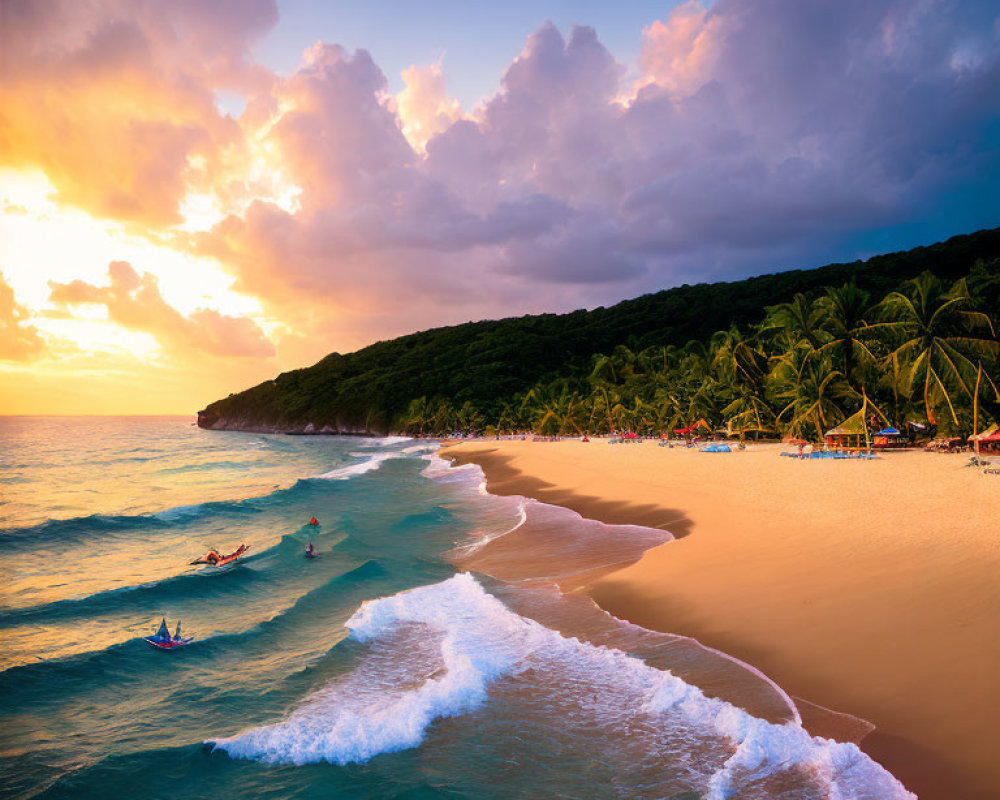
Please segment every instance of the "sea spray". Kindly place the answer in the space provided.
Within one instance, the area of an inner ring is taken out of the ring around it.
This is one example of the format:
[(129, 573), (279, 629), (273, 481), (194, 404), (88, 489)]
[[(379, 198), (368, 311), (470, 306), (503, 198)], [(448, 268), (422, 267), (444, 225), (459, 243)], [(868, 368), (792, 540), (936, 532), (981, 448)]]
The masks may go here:
[[(420, 745), (434, 720), (475, 712), (488, 700), (491, 685), (502, 682), (570, 688), (609, 720), (630, 729), (643, 726), (690, 731), (690, 748), (723, 754), (700, 765), (692, 790), (705, 792), (709, 800), (720, 800), (768, 779), (799, 780), (796, 770), (825, 784), (827, 796), (839, 800), (913, 797), (888, 773), (854, 746), (810, 736), (798, 723), (774, 724), (756, 718), (722, 700), (706, 697), (700, 689), (617, 649), (595, 646), (558, 633), (510, 611), (499, 599), (487, 593), (471, 575), (463, 573), (442, 582), (365, 603), (346, 623), (353, 639), (373, 646), (373, 657), (345, 679), (335, 681), (307, 698), (286, 720), (214, 741), (215, 747), (236, 757), (297, 764), (318, 761), (345, 764)], [(601, 702), (612, 686), (616, 696)]]

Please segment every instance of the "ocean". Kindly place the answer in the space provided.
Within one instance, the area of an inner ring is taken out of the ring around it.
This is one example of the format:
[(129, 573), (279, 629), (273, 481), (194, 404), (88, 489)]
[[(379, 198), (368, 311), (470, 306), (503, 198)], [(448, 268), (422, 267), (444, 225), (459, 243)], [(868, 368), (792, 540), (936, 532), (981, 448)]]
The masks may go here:
[[(586, 521), (570, 511), (519, 498), (490, 496), (477, 466), (449, 467), (432, 442), (411, 439), (275, 435), (202, 431), (187, 417), (79, 418), (0, 418), (0, 796), (7, 798), (617, 798), (842, 800), (911, 797), (894, 778), (851, 743), (814, 738), (802, 728), (793, 702), (759, 671), (684, 637), (644, 630), (606, 615), (575, 587), (671, 538), (666, 532)], [(159, 651), (143, 641), (164, 617), (195, 641), (175, 651)], [(251, 549), (239, 563), (222, 569), (188, 564), (212, 548), (228, 553), (243, 542)], [(310, 540), (319, 557), (303, 558)]]

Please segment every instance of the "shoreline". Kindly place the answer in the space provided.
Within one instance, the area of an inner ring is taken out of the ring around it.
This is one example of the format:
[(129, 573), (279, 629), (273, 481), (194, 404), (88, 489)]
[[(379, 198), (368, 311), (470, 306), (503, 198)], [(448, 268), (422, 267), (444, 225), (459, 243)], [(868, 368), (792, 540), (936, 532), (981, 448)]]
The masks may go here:
[(861, 741), (861, 748), (925, 800), (985, 800), (1000, 783), (1000, 768), (992, 762), (990, 709), (1000, 698), (990, 665), (1000, 654), (993, 638), (1000, 597), (995, 578), (1000, 559), (986, 532), (1000, 512), (1000, 494), (987, 477), (961, 470), (962, 456), (895, 452), (878, 461), (809, 463), (777, 458), (778, 447), (762, 445), (743, 453), (709, 455), (647, 444), (608, 448), (604, 440), (549, 443), (480, 441), (445, 445), (439, 455), (455, 463), (476, 463), (484, 472), (490, 494), (527, 496), (611, 525), (639, 525), (668, 531), (676, 538), (650, 550), (632, 564), (596, 576), (581, 588), (605, 611), (649, 629), (691, 637), (759, 669), (794, 697), (808, 731), (829, 736), (827, 709), (871, 722), (876, 730)]

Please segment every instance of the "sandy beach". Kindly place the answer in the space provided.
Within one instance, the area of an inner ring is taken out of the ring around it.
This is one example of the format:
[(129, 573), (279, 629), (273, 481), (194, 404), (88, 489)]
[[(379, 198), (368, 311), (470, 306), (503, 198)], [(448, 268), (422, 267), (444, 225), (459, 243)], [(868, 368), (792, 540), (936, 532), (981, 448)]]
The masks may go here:
[[(1000, 660), (1000, 476), (985, 476), (963, 467), (967, 456), (908, 452), (890, 453), (875, 461), (802, 461), (779, 457), (780, 446), (759, 444), (742, 453), (710, 454), (646, 443), (613, 446), (597, 439), (592, 442), (477, 441), (448, 446), (444, 455), (483, 467), (491, 493), (524, 495), (571, 508), (586, 517), (617, 524), (636, 524), (665, 529), (678, 538), (650, 550), (629, 566), (596, 576), (584, 588), (599, 605), (618, 617), (652, 629), (691, 636), (760, 668), (795, 698), (868, 720), (877, 728), (861, 745), (923, 800), (987, 800), (1000, 791), (1000, 763), (993, 754), (1000, 697), (997, 664)], [(800, 706), (808, 728), (809, 708)]]

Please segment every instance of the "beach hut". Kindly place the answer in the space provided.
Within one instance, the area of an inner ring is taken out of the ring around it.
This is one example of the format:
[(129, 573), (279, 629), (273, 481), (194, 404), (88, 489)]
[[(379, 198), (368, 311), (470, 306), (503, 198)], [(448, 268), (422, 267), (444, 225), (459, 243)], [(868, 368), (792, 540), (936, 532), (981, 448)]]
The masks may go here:
[(981, 442), (987, 438), (997, 433), (1000, 428), (997, 424), (992, 424), (978, 434), (969, 436), (967, 440), (971, 443), (977, 441)]
[(889, 448), (900, 447), (904, 445), (906, 440), (901, 432), (894, 427), (888, 427), (880, 430), (873, 434), (873, 445), (877, 448)]
[(975, 444), (980, 451), (984, 450), (989, 451), (1000, 449), (1000, 425), (993, 424), (977, 435), (970, 436), (968, 440), (970, 444)]
[(864, 393), (861, 409), (838, 426), (829, 430), (825, 434), (825, 440), (828, 445), (839, 446), (848, 449), (871, 449), (871, 438), (870, 429), (881, 422), (888, 430), (889, 420)]
[(1000, 430), (999, 430), (981, 438), (979, 442), (981, 448), (992, 452), (993, 451), (1000, 450)]
[(866, 445), (866, 437), (867, 433), (864, 415), (863, 411), (859, 411), (837, 426), (827, 431), (825, 437), (827, 444), (842, 447), (846, 449), (860, 449)]

